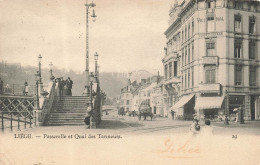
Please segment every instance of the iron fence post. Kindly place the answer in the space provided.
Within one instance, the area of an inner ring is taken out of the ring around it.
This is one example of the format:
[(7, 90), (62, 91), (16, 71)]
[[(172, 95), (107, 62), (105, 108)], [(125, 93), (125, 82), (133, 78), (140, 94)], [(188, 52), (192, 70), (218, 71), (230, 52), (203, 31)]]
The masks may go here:
[(32, 128), (32, 112), (30, 110), (30, 128)]
[(4, 119), (3, 114), (4, 116), (3, 109), (1, 112), (2, 114), (2, 118), (1, 116), (2, 120), (2, 132), (4, 132)]
[(37, 122), (36, 115), (36, 111), (34, 117), (35, 115), (35, 127), (36, 125), (36, 120)]
[(13, 126), (12, 122), (13, 118), (12, 113), (14, 112), (11, 112), (11, 122), (10, 120), (11, 124), (11, 131), (14, 129), (12, 128)]
[(26, 130), (26, 115), (25, 118), (24, 123), (24, 127)]
[(20, 130), (20, 117), (18, 113), (18, 130)]

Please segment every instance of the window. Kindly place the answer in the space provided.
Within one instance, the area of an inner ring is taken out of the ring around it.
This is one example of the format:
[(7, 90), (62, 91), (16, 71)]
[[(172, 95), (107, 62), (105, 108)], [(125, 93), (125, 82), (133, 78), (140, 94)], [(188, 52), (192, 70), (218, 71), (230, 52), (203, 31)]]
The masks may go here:
[(256, 68), (258, 67), (254, 66), (250, 66), (249, 73), (249, 85), (252, 86), (256, 86), (257, 84), (257, 79)]
[(205, 66), (205, 82), (208, 84), (212, 83), (216, 83), (216, 66), (215, 66), (207, 65), (209, 66)]
[(250, 66), (249, 81), (250, 86), (256, 86), (256, 74), (257, 76), (256, 71), (256, 66)]
[(129, 100), (127, 100), (126, 105), (129, 105)]
[(235, 40), (234, 51), (234, 58), (241, 58), (242, 56), (242, 41), (240, 40)]
[(208, 16), (207, 19), (207, 32), (214, 32), (215, 30), (215, 25), (214, 16)]
[(182, 44), (184, 41), (184, 33), (182, 29)]
[(207, 55), (208, 56), (215, 56), (215, 43), (206, 43)]
[(241, 26), (241, 15), (237, 14), (239, 15), (235, 15), (235, 23), (234, 21), (235, 27), (235, 32), (241, 32), (242, 27)]
[(214, 8), (214, 4), (213, 0), (211, 0), (207, 2), (207, 8)]
[(169, 78), (172, 78), (172, 62), (170, 62), (169, 65)]
[(249, 34), (254, 34), (255, 30), (255, 17), (253, 16), (251, 17), (249, 17)]
[(241, 2), (235, 2), (235, 8), (238, 9), (242, 9), (243, 7), (243, 3)]
[(182, 89), (183, 91), (184, 84), (183, 79), (183, 75), (182, 77)]
[(192, 20), (192, 37), (194, 34), (194, 20)]
[(255, 59), (256, 45), (254, 40), (250, 40), (249, 43), (249, 59)]
[(192, 42), (192, 61), (194, 61), (194, 42)]
[(242, 66), (240, 65), (235, 65), (235, 85), (242, 85)]
[(168, 77), (168, 67), (166, 63), (165, 68), (165, 79), (169, 78)]
[(185, 90), (187, 87), (187, 74), (185, 70), (185, 83), (184, 81), (185, 85)]
[(185, 48), (185, 60), (184, 58), (185, 61), (184, 62), (186, 66), (187, 58), (187, 45)]
[(184, 49), (182, 49), (182, 66), (184, 66)]
[(190, 70), (188, 70), (188, 88), (190, 88)]
[(185, 42), (187, 39), (187, 27), (185, 25)]
[(188, 40), (190, 37), (190, 22), (188, 25)]
[(190, 43), (188, 46), (188, 63), (190, 63)]
[(178, 64), (177, 61), (174, 61), (174, 77), (177, 77), (177, 68)]
[(192, 83), (192, 87), (194, 87), (194, 68), (192, 66), (192, 70), (191, 77), (192, 75), (191, 79)]

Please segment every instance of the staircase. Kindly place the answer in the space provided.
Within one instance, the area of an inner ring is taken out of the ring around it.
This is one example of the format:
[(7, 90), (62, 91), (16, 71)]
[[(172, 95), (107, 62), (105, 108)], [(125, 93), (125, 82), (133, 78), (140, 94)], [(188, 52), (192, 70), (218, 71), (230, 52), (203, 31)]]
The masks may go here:
[(89, 98), (85, 96), (63, 96), (61, 97), (55, 97), (51, 112), (48, 116), (46, 120), (44, 125), (52, 126), (59, 125), (85, 125), (84, 120), (86, 112), (86, 102), (87, 102)]

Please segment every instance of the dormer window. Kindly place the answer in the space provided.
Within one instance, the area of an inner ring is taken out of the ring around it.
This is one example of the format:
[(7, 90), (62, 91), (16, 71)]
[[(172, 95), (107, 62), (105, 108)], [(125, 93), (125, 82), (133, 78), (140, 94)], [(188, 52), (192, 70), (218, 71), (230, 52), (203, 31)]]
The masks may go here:
[(208, 9), (213, 8), (214, 8), (214, 1), (212, 0), (208, 0), (207, 3), (207, 7)]
[(255, 18), (256, 17), (252, 16), (250, 17), (249, 18), (249, 34), (254, 34), (255, 32)]
[(207, 19), (207, 32), (214, 32), (215, 30), (215, 23), (214, 16), (208, 16)]
[(234, 23), (235, 25), (235, 32), (241, 32), (242, 27), (241, 26), (241, 15), (239, 14), (237, 15), (235, 15)]

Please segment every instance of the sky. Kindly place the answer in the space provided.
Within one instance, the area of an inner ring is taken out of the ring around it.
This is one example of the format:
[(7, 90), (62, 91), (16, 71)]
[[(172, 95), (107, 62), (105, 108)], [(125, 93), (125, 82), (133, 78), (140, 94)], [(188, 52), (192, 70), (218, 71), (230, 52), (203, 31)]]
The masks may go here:
[[(43, 57), (42, 62), (43, 67), (47, 67), (51, 61), (57, 68), (69, 70), (71, 69), (78, 72), (85, 70), (86, 40), (86, 13), (85, 0), (0, 0), (0, 59), (11, 63), (20, 63), (24, 66), (28, 65), (37, 66), (37, 58), (40, 53)], [(152, 73), (162, 72), (162, 60), (164, 53), (164, 48), (166, 41), (164, 33), (168, 26), (169, 13), (170, 5), (172, 0), (94, 0), (97, 19), (95, 22), (89, 21), (90, 70), (94, 71), (94, 54), (96, 51), (99, 55), (100, 72), (130, 72), (136, 70), (146, 70)]]

